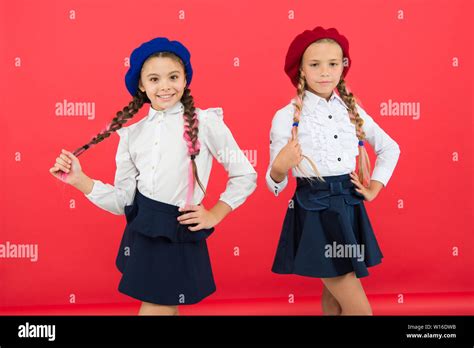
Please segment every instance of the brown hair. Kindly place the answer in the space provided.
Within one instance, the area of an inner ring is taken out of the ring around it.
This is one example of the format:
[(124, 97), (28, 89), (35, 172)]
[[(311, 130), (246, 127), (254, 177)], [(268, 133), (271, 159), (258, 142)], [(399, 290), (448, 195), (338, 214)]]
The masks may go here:
[[(199, 132), (197, 115), (195, 114), (194, 100), (190, 89), (186, 87), (183, 94), (181, 101), (184, 107), (184, 111), (183, 115), (185, 126), (184, 136), (187, 142), (188, 150), (192, 163), (192, 168), (193, 180), (197, 182), (204, 194), (206, 194), (205, 189), (199, 178), (195, 162), (195, 158), (200, 152), (200, 147), (198, 139), (198, 132)], [(137, 92), (130, 103), (121, 110), (117, 112), (116, 116), (112, 119), (111, 123), (107, 126), (105, 131), (101, 132), (94, 137), (86, 144), (77, 149), (72, 153), (76, 156), (80, 156), (85, 151), (107, 138), (114, 132), (121, 128), (127, 122), (141, 109), (146, 102), (151, 103), (145, 92), (137, 88)], [(157, 52), (148, 57), (145, 62), (154, 57), (168, 57), (179, 63), (184, 69), (184, 65), (181, 59), (176, 55), (170, 52)]]

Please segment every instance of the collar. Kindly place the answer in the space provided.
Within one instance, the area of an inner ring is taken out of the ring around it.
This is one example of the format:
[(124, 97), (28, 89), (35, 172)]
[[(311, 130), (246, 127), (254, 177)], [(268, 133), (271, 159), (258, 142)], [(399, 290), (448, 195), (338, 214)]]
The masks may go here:
[(177, 103), (170, 107), (166, 109), (162, 110), (157, 110), (153, 108), (150, 103), (149, 113), (148, 111), (147, 121), (150, 122), (156, 117), (157, 117), (159, 121), (164, 120), (162, 119), (170, 115), (181, 114), (184, 112), (184, 106), (179, 100)]
[[(326, 101), (326, 99), (319, 96), (313, 93), (308, 90), (305, 90), (305, 100), (311, 105), (316, 105), (320, 103), (325, 103), (323, 102), (331, 103), (335, 101), (336, 100), (342, 104), (347, 110), (348, 108), (340, 96), (334, 91), (333, 92), (329, 99), (329, 101)], [(312, 107), (309, 108), (312, 109)]]

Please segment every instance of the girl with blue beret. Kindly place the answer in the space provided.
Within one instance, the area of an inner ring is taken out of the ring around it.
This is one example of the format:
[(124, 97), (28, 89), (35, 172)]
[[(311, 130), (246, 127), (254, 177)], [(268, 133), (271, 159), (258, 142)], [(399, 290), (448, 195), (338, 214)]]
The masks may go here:
[[(355, 96), (346, 87), (345, 77), (351, 65), (348, 40), (334, 28), (317, 27), (312, 30), (307, 30), (296, 36), (289, 47), (285, 63), (285, 70), (296, 90), (296, 97), (285, 107), (277, 111), (273, 119), (270, 135), (270, 162), (266, 175), (267, 186), (276, 196), (289, 184), (287, 175), (290, 168), (297, 181), (296, 190), (287, 210), (275, 256), (272, 271), (279, 274), (295, 274), (308, 277), (321, 278), (323, 283), (322, 304), (323, 314), (371, 314), (372, 310), (359, 279), (368, 275), (368, 268), (380, 263), (383, 256), (376, 239), (363, 201), (372, 201), (387, 184), (398, 161), (400, 150), (398, 145), (356, 102)], [(365, 147), (367, 142), (374, 147), (377, 158), (372, 176), (368, 157)], [(358, 173), (354, 172), (358, 155)]]
[[(95, 205), (113, 214), (126, 216), (127, 222), (116, 260), (116, 265), (122, 274), (119, 291), (142, 302), (139, 314), (178, 314), (178, 305), (196, 304), (216, 291), (206, 240), (213, 232), (216, 225), (230, 212), (240, 206), (255, 189), (257, 174), (241, 150), (223, 120), (222, 108), (196, 109), (189, 87), (193, 74), (189, 51), (182, 43), (159, 37), (142, 44), (133, 51), (130, 57), (130, 67), (125, 76), (125, 85), (134, 99), (118, 113), (106, 129), (86, 144), (72, 152), (63, 150), (50, 170), (53, 175), (80, 190)], [(110, 136), (114, 132), (118, 132), (120, 139), (116, 156), (116, 169), (114, 185), (106, 184), (99, 180), (89, 178), (82, 170), (78, 157), (85, 151)], [(218, 202), (209, 210), (200, 203), (204, 197), (211, 170), (213, 156), (224, 166), (229, 176), (228, 183)], [(150, 104), (147, 116), (130, 126), (124, 128), (125, 123), (132, 119), (146, 103)], [(221, 156), (230, 152), (233, 156)]]

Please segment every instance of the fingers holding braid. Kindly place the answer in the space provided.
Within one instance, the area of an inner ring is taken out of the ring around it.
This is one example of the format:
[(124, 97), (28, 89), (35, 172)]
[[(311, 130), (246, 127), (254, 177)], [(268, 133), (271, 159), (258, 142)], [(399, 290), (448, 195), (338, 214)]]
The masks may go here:
[(129, 104), (116, 114), (112, 121), (106, 128), (106, 130), (95, 136), (91, 141), (72, 152), (63, 151), (56, 159), (56, 163), (54, 167), (50, 168), (50, 173), (57, 178), (67, 183), (73, 183), (75, 178), (79, 175), (81, 168), (77, 157), (92, 146), (102, 141), (119, 129), (140, 110), (146, 99), (146, 95), (140, 91), (138, 93)]

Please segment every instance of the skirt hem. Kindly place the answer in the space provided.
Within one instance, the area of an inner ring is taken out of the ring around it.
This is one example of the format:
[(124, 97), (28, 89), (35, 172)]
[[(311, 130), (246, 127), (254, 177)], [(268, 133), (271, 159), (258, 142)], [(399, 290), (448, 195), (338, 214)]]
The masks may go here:
[(206, 293), (198, 298), (188, 301), (184, 303), (180, 303), (177, 301), (168, 301), (150, 297), (142, 295), (143, 294), (134, 293), (131, 291), (126, 290), (119, 284), (118, 291), (123, 294), (143, 302), (147, 302), (155, 304), (171, 306), (186, 305), (191, 305), (196, 304), (200, 302), (211, 295), (216, 292), (215, 286), (210, 292)]
[(382, 263), (382, 258), (380, 260), (374, 263), (366, 265), (368, 271), (361, 274), (357, 274), (357, 272), (353, 269), (345, 271), (330, 273), (332, 274), (324, 273), (326, 274), (320, 273), (316, 274), (316, 273), (310, 271), (306, 272), (303, 270), (296, 270), (290, 271), (280, 270), (276, 268), (272, 268), (272, 273), (279, 274), (288, 275), (292, 275), (290, 274), (296, 275), (314, 278), (332, 278), (344, 275), (349, 273), (354, 272), (357, 278), (363, 278), (369, 276), (368, 268), (376, 266)]

